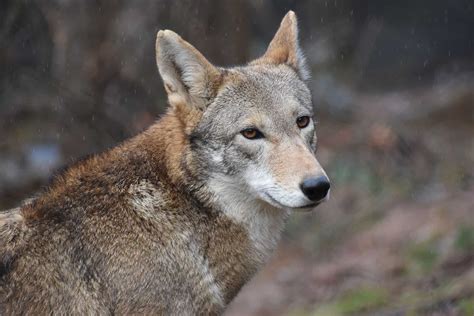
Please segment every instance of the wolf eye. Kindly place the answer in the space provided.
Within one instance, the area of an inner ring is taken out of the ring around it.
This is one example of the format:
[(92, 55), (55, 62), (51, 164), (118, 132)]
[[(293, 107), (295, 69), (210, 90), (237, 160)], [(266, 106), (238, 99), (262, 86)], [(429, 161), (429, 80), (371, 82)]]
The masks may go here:
[(256, 139), (263, 138), (264, 136), (258, 129), (252, 128), (249, 128), (245, 129), (240, 132), (245, 138), (253, 140)]
[(296, 121), (297, 125), (300, 129), (307, 127), (310, 121), (310, 117), (308, 116), (300, 116), (302, 117), (298, 117)]

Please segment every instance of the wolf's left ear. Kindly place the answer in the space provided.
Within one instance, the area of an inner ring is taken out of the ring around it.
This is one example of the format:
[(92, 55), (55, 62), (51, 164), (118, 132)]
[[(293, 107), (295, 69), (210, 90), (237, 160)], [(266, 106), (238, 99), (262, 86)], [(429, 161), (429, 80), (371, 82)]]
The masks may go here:
[(172, 106), (185, 103), (203, 109), (215, 95), (221, 79), (221, 75), (219, 69), (211, 64), (199, 51), (172, 31), (168, 30), (158, 31), (156, 43), (156, 59), (159, 71), (164, 83), (166, 91), (168, 95), (169, 102)]
[(275, 64), (286, 64), (293, 68), (299, 75), (302, 80), (307, 80), (310, 76), (306, 64), (305, 58), (300, 48), (298, 38), (298, 28), (296, 15), (293, 11), (289, 11), (283, 19), (279, 28), (262, 58), (259, 61)]

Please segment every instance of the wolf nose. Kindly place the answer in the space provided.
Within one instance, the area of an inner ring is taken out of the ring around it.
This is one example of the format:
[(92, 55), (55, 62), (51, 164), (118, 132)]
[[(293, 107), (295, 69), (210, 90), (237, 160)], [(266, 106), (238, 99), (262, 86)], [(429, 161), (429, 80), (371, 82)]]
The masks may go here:
[(308, 178), (303, 181), (300, 186), (301, 190), (306, 196), (306, 197), (312, 201), (317, 201), (321, 200), (326, 197), (330, 188), (330, 183), (327, 177), (322, 176), (315, 178)]

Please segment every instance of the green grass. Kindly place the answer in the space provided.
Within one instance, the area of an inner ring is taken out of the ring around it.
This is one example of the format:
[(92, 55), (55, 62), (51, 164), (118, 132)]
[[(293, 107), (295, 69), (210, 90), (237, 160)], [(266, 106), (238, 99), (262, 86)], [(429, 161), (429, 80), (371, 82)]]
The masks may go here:
[(313, 315), (317, 316), (334, 315), (332, 316), (343, 315), (350, 315), (373, 309), (387, 304), (388, 300), (388, 294), (386, 290), (381, 288), (361, 288), (357, 290), (353, 290), (342, 295), (342, 297), (331, 303), (319, 307)]
[(432, 271), (437, 262), (439, 257), (436, 240), (430, 240), (422, 242), (412, 245), (408, 250), (408, 258), (412, 272), (417, 273), (428, 273)]
[(464, 299), (459, 302), (459, 308), (461, 315), (465, 316), (469, 316), (474, 315), (474, 298), (466, 298), (468, 299)]
[(474, 227), (472, 226), (463, 226), (458, 229), (455, 241), (455, 247), (460, 250), (465, 252), (469, 251), (474, 250)]

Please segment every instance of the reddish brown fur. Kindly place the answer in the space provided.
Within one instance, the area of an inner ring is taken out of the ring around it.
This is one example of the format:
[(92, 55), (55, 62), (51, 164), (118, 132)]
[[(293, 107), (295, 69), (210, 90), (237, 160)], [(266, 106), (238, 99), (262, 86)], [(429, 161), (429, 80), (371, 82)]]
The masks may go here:
[[(250, 248), (246, 231), (223, 216), (211, 210), (204, 192), (198, 188), (190, 188), (187, 183), (193, 175), (193, 158), (190, 154), (182, 108), (176, 107), (147, 131), (111, 150), (72, 167), (56, 179), (46, 193), (21, 209), (24, 227), (22, 241), (15, 242), (11, 254), (1, 251), (4, 269), (0, 285), (0, 314), (27, 313), (32, 314), (45, 313), (53, 308), (64, 313), (79, 312), (150, 313), (163, 313), (162, 306), (150, 306), (138, 308), (141, 296), (147, 303), (152, 291), (146, 287), (147, 281), (155, 267), (149, 267), (153, 252), (145, 254), (143, 249), (150, 249), (150, 240), (165, 245), (172, 241), (173, 231), (183, 226), (191, 227), (193, 234), (204, 247), (211, 271), (222, 288), (225, 302), (229, 302), (244, 283), (256, 270), (256, 264), (247, 258)], [(127, 204), (129, 186), (138, 183), (141, 179), (146, 179), (158, 187), (165, 190), (167, 204), (159, 211), (174, 213), (181, 221), (159, 226), (154, 223), (141, 220)], [(222, 307), (211, 304), (203, 309), (210, 313), (219, 312)], [(176, 192), (189, 192), (188, 199), (183, 200), (183, 194)], [(162, 249), (157, 249), (155, 256), (163, 256)], [(134, 296), (129, 290), (132, 285)], [(158, 298), (160, 293), (153, 293)]]
[[(157, 60), (168, 93), (171, 107), (167, 114), (146, 131), (113, 149), (76, 164), (57, 177), (44, 193), (19, 208), (0, 214), (0, 314), (144, 314), (213, 315), (222, 313), (224, 308), (263, 263), (277, 238), (253, 239), (244, 222), (228, 216), (207, 185), (201, 161), (191, 149), (191, 138), (203, 115), (203, 110), (226, 84), (235, 83), (241, 79), (238, 73), (215, 68), (195, 49), (171, 31), (159, 31), (157, 38)], [(266, 55), (255, 63), (264, 64), (284, 63), (298, 70), (296, 19), (291, 11), (285, 18)], [(275, 160), (275, 168), (296, 172), (294, 166), (288, 167), (283, 156)], [(259, 210), (242, 209), (243, 215), (257, 214)], [(269, 225), (262, 230), (268, 232), (278, 225)]]

